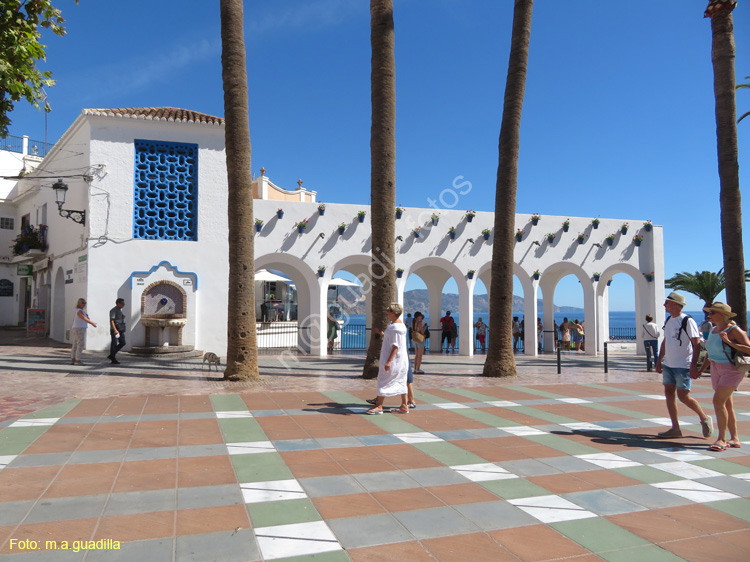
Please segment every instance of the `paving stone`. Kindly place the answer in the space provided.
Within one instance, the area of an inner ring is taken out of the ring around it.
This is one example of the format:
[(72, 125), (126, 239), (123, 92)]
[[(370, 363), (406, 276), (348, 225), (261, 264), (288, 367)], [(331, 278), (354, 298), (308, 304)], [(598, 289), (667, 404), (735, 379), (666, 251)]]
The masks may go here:
[(415, 539), (413, 535), (392, 514), (379, 514), (367, 516), (331, 520), (327, 522), (343, 547), (348, 549), (407, 541)]
[(108, 495), (104, 494), (86, 496), (59, 498), (44, 498), (39, 500), (26, 518), (24, 523), (36, 523), (56, 521), (71, 519), (80, 519), (92, 517), (97, 517), (102, 513), (104, 506), (108, 499)]
[(606, 490), (593, 490), (564, 494), (561, 496), (592, 512), (602, 516), (648, 510), (647, 508), (627, 500)]
[(104, 515), (123, 515), (174, 510), (177, 503), (177, 491), (172, 488), (168, 489), (127, 492), (112, 494), (109, 499), (105, 508)]
[[(360, 482), (351, 475), (338, 476), (311, 478), (303, 478), (299, 480), (300, 483), (309, 497), (316, 497), (333, 496), (358, 493), (362, 493), (366, 491)], [(415, 481), (412, 487), (417, 486)]]
[[(369, 473), (353, 475), (357, 482), (361, 485), (363, 489), (369, 492), (375, 492), (415, 488), (420, 487), (419, 483), (404, 472), (395, 472), (391, 472)], [(462, 483), (467, 480), (461, 478)]]
[(484, 531), (517, 527), (536, 524), (539, 522), (536, 519), (522, 510), (506, 501), (498, 501), (494, 502), (487, 502), (476, 504), (469, 504), (454, 506), (456, 510), (482, 530)]

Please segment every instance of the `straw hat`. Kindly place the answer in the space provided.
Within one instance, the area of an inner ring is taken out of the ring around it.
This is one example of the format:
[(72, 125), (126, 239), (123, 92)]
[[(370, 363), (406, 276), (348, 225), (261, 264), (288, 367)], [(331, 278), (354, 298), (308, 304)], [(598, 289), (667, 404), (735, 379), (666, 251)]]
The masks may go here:
[(704, 312), (717, 312), (723, 315), (728, 319), (732, 318), (736, 316), (732, 311), (731, 307), (727, 304), (720, 302), (715, 302), (707, 307), (702, 308)]
[(685, 297), (680, 294), (676, 292), (671, 292), (666, 298), (666, 300), (673, 302), (683, 307), (685, 306), (686, 302), (686, 301)]

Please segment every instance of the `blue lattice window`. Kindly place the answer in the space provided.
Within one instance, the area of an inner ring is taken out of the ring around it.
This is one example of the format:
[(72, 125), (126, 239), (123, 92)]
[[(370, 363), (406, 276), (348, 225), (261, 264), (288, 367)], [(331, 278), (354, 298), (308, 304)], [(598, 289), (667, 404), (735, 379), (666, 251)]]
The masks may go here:
[(197, 241), (198, 207), (198, 144), (193, 144), (143, 140), (135, 140), (134, 217), (133, 237), (137, 239)]

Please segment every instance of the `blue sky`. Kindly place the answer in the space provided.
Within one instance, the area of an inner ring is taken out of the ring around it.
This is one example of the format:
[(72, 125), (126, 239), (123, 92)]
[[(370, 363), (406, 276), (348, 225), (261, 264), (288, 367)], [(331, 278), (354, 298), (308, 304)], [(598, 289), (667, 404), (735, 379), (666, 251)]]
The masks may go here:
[[(702, 17), (707, 0), (663, 0), (651, 3), (554, 0), (535, 3), (519, 165), (518, 212), (647, 220), (664, 226), (666, 273), (718, 269), (722, 266), (710, 22)], [(292, 189), (299, 177), (326, 202), (369, 203), (370, 54), (368, 1), (364, 0), (288, 0), (284, 2), (245, 2), (245, 26), (248, 62), (253, 173), (263, 166), (274, 183)], [(461, 175), (474, 186), (457, 208), (491, 211), (494, 206), (497, 149), (514, 3), (510, 0), (395, 0), (397, 103), (397, 199), (407, 207), (423, 207)], [(48, 57), (44, 69), (51, 69), (58, 84), (49, 89), (48, 140), (55, 142), (84, 107), (175, 106), (223, 116), (218, 2), (190, 0), (178, 2), (122, 2), (57, 0), (69, 27), (66, 38), (47, 37)], [(738, 82), (750, 74), (750, 3), (741, 1), (734, 13)], [(20, 103), (12, 116), (11, 134), (45, 140), (45, 115)], [(610, 306), (616, 310), (633, 309), (633, 282), (620, 274), (611, 287)], [(556, 290), (555, 304), (581, 306), (583, 297), (578, 282), (568, 276)], [(750, 119), (739, 125), (740, 182), (750, 154)], [(750, 90), (738, 93), (738, 114), (750, 110)], [(697, 299), (689, 298), (687, 309), (699, 310)], [(422, 286), (417, 280), (406, 288)]]

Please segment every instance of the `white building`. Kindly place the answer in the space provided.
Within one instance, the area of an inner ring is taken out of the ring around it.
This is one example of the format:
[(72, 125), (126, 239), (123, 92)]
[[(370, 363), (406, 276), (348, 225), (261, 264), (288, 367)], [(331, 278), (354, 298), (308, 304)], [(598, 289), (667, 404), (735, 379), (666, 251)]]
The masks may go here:
[[(0, 175), (12, 177), (39, 164), (21, 180), (0, 185), (0, 274), (0, 305), (0, 326), (25, 322), (27, 309), (42, 309), (50, 337), (67, 342), (77, 298), (86, 298), (91, 319), (100, 325), (88, 332), (88, 349), (103, 350), (109, 346), (108, 312), (117, 297), (125, 298), (129, 345), (178, 348), (188, 346), (225, 354), (228, 269), (227, 194), (223, 119), (176, 108), (86, 109), (43, 159), (0, 149)], [(516, 246), (513, 268), (524, 290), (525, 319), (537, 318), (537, 288), (542, 290), (546, 350), (552, 347), (553, 293), (559, 280), (572, 273), (583, 287), (588, 354), (596, 354), (608, 338), (607, 281), (618, 272), (634, 278), (636, 318), (652, 313), (660, 323), (663, 319), (664, 276), (662, 230), (635, 220), (601, 219), (597, 229), (590, 218), (572, 218), (564, 229), (565, 217), (543, 216), (535, 226), (530, 215), (517, 215), (515, 227), (523, 233)], [(298, 348), (315, 355), (326, 355), (324, 330), (329, 282), (342, 269), (358, 276), (368, 293), (372, 247), (368, 206), (327, 204), (323, 215), (319, 213), (316, 192), (303, 189), (285, 190), (271, 183), (263, 170), (255, 182), (254, 216), (265, 223), (256, 234), (256, 269), (280, 270), (295, 283), (300, 334)], [(479, 212), (470, 221), (465, 211), (408, 208), (396, 222), (396, 263), (389, 266), (405, 270), (397, 285), (400, 302), (408, 275), (418, 274), (429, 290), (431, 330), (442, 313), (440, 295), (447, 280), (452, 277), (458, 285), (461, 325), (473, 325), (473, 289), (478, 278), (490, 287), (493, 213)], [(46, 247), (13, 256), (8, 248), (23, 227), (46, 225)], [(69, 187), (63, 210), (85, 212), (83, 225), (59, 214), (52, 186), (60, 180)], [(461, 353), (473, 354), (473, 330), (460, 329)], [(460, 183), (446, 200), (471, 201), (470, 187)], [(525, 350), (536, 354), (536, 330), (526, 329)], [(294, 223), (310, 221), (302, 234)], [(439, 350), (440, 338), (432, 336), (431, 346)], [(433, 226), (431, 214), (440, 213), (438, 224)], [(627, 234), (621, 232), (623, 222), (630, 222)], [(450, 238), (449, 227), (455, 227), (455, 238)], [(637, 247), (634, 235), (644, 237)], [(605, 239), (615, 232), (611, 246)], [(357, 212), (367, 213), (361, 223)]]

